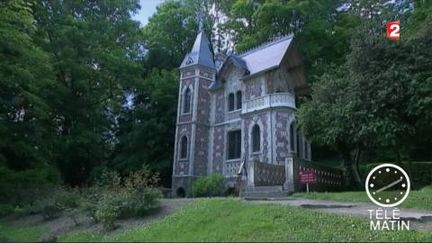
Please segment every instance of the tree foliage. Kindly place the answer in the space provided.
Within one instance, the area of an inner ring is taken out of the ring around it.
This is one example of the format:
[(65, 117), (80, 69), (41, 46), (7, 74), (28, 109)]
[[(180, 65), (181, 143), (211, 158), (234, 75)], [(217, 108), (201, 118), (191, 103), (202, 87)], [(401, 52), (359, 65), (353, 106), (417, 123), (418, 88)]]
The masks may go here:
[(431, 75), (432, 66), (431, 45), (431, 28), (426, 23), (414, 37), (398, 42), (393, 42), (383, 38), (383, 28), (375, 22), (371, 21), (358, 29), (358, 38), (353, 39), (346, 63), (342, 66), (333, 68), (322, 76), (319, 82), (314, 85), (312, 97), (301, 106), (299, 112), (300, 123), (307, 136), (315, 143), (335, 146), (342, 152), (349, 163), (353, 162), (350, 157), (353, 151), (357, 152), (354, 161), (358, 167), (360, 151), (391, 151), (392, 159), (400, 162), (403, 159), (422, 159), (432, 157), (426, 148), (430, 146), (432, 141), (423, 134), (430, 134), (431, 125), (430, 115), (432, 111), (431, 106), (430, 92), (432, 88)]

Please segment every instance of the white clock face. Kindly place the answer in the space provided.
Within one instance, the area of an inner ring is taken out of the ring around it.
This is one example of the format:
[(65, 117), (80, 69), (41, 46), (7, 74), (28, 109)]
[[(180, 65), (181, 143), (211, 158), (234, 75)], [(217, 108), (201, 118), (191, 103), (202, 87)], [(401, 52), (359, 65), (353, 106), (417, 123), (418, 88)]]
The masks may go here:
[(407, 197), (410, 191), (410, 181), (408, 176), (406, 172), (400, 167), (396, 165), (392, 164), (383, 164), (378, 166), (371, 170), (367, 177), (365, 184), (366, 191), (371, 201), (378, 205), (384, 207), (394, 207), (402, 203)]

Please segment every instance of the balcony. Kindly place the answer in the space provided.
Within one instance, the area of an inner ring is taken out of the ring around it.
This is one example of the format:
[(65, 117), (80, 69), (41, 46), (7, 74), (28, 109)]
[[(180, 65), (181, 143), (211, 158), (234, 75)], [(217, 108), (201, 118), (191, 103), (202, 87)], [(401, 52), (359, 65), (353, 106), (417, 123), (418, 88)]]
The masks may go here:
[(295, 109), (296, 108), (295, 103), (295, 98), (293, 94), (289, 93), (272, 93), (274, 94), (269, 94), (247, 101), (243, 104), (242, 110), (242, 114), (265, 109), (270, 108), (282, 107)]

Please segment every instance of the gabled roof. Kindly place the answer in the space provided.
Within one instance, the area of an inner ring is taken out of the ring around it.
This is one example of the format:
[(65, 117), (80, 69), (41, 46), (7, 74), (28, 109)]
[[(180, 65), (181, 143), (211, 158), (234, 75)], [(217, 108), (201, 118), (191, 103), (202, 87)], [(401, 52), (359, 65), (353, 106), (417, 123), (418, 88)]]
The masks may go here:
[(209, 40), (208, 40), (203, 31), (201, 31), (197, 36), (193, 46), (191, 52), (186, 55), (180, 67), (181, 68), (194, 65), (199, 65), (213, 69), (216, 69), (213, 58), (213, 54), (212, 54)]
[(293, 39), (293, 35), (289, 35), (281, 38), (275, 41), (267, 43), (244, 53), (239, 56), (246, 64), (249, 71), (250, 75), (253, 75), (263, 71), (278, 67), (281, 63)]

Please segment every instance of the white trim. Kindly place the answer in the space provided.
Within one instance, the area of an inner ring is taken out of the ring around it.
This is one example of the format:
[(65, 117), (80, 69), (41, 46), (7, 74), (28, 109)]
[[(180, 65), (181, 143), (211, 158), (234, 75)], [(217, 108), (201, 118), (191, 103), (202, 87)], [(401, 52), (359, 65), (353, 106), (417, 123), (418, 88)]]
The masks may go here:
[(214, 125), (215, 127), (218, 126), (228, 125), (229, 124), (238, 122), (243, 120), (245, 119), (238, 118), (236, 119), (230, 120), (215, 124)]
[[(194, 175), (195, 155), (196, 132), (196, 126), (197, 112), (199, 88), (199, 79), (197, 76), (194, 81), (194, 86), (195, 88), (193, 94), (193, 98), (192, 113), (191, 136), (191, 142), (190, 149), (191, 153), (190, 157), (189, 174), (190, 176)], [(196, 70), (196, 72), (199, 71), (200, 70)]]
[(208, 154), (207, 158), (208, 160), (207, 167), (208, 165), (207, 171), (208, 175), (212, 174), (213, 172), (213, 166), (214, 160), (213, 156), (214, 148), (214, 137), (215, 109), (215, 103), (216, 95), (211, 93), (209, 93), (210, 99), (209, 104), (210, 108), (209, 121), (209, 135), (208, 150)]
[(265, 162), (270, 163), (268, 162), (272, 163), (272, 161), (268, 161), (271, 159), (272, 153), (272, 134), (271, 135), (272, 131), (271, 116), (271, 112), (264, 113), (267, 115), (267, 139), (268, 143), (267, 152), (267, 161)]

